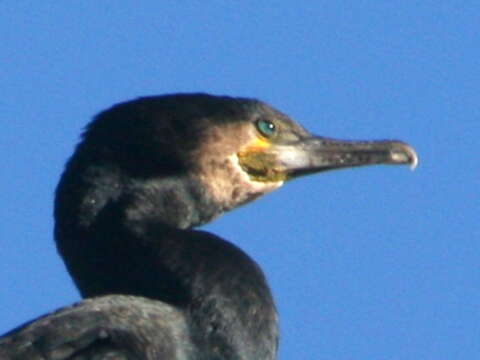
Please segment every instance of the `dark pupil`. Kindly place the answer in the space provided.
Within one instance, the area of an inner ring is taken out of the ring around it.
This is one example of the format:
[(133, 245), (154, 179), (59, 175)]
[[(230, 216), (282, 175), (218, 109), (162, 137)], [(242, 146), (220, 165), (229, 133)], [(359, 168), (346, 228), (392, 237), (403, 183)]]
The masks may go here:
[(272, 122), (265, 120), (259, 120), (257, 125), (261, 133), (265, 136), (270, 136), (274, 134), (275, 130), (275, 126)]

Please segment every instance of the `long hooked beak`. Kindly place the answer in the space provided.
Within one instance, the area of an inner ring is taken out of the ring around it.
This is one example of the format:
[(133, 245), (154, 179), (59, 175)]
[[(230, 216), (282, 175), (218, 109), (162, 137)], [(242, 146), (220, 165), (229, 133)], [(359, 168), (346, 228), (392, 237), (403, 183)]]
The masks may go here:
[(323, 171), (344, 168), (380, 164), (388, 164), (395, 165), (408, 164), (413, 171), (418, 164), (418, 157), (416, 151), (409, 145), (403, 142), (394, 140), (370, 141), (345, 141), (314, 136), (287, 144), (279, 144), (269, 149), (273, 154), (276, 159), (276, 170), (287, 173), (289, 178), (310, 174)]

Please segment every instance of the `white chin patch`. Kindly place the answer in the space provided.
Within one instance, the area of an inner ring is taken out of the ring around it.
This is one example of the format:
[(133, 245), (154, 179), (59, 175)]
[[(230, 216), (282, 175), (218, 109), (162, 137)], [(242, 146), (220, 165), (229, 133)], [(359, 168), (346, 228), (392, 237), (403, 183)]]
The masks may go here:
[(270, 192), (277, 189), (283, 185), (284, 181), (270, 182), (264, 182), (252, 180), (246, 171), (240, 166), (237, 154), (233, 154), (219, 164), (214, 164), (214, 171), (210, 170), (202, 173), (201, 180), (209, 191), (210, 195), (214, 198), (216, 202), (222, 206), (225, 210), (229, 210), (238, 206), (244, 204)]

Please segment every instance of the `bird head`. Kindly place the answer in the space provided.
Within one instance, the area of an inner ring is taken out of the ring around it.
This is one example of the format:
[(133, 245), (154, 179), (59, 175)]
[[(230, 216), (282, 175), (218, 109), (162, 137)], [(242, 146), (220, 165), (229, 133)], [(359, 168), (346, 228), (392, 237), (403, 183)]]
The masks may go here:
[(418, 160), (415, 150), (406, 143), (394, 140), (364, 141), (339, 140), (313, 135), (285, 114), (258, 100), (235, 98), (214, 98), (224, 104), (227, 112), (220, 111), (207, 119), (198, 138), (202, 140), (194, 147), (192, 168), (197, 169), (194, 173), (211, 193), (227, 210), (256, 198), (280, 187), (287, 181), (303, 176), (329, 170), (379, 164), (388, 164), (392, 165), (407, 164), (412, 168), (416, 167)]
[[(161, 205), (155, 201), (165, 201), (164, 208), (178, 208), (172, 187), (180, 189), (180, 185), (194, 184), (182, 193), (190, 192), (191, 203), (200, 202), (209, 203), (210, 214), (192, 222), (183, 217), (182, 227), (194, 226), (208, 221), (224, 212), (255, 199), (282, 186), (285, 182), (302, 176), (329, 170), (378, 164), (407, 164), (414, 168), (418, 160), (414, 149), (405, 143), (398, 141), (351, 141), (337, 140), (313, 135), (286, 115), (263, 102), (252, 99), (214, 96), (205, 94), (175, 94), (163, 96), (147, 97), (116, 105), (99, 114), (87, 128), (83, 140), (69, 166), (73, 183), (79, 178), (77, 174), (88, 172), (94, 186), (103, 186), (103, 193), (112, 193), (114, 197), (137, 191), (145, 203), (145, 197), (151, 196), (151, 211), (160, 211)], [(100, 209), (99, 191), (90, 191), (96, 198), (81, 199), (83, 203)], [(73, 170), (76, 163), (87, 165), (90, 170)], [(105, 172), (109, 181), (96, 179)], [(160, 196), (152, 196), (161, 184)]]

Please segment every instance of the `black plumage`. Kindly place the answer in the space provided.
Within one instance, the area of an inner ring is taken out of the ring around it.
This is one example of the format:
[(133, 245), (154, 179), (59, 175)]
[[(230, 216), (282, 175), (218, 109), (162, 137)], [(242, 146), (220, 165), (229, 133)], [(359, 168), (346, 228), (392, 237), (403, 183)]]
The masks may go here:
[(173, 307), (164, 305), (160, 302), (140, 297), (117, 295), (112, 295), (85, 300), (71, 307), (65, 308), (8, 333), (0, 342), (0, 359), (27, 359), (31, 360), (46, 359), (193, 359), (195, 349), (192, 345), (189, 335), (188, 325), (182, 313)]
[(68, 164), (57, 189), (55, 207), (55, 235), (59, 251), (82, 296), (92, 298), (26, 325), (6, 335), (0, 342), (0, 358), (27, 359), (275, 359), (278, 345), (277, 315), (270, 290), (259, 266), (238, 247), (210, 233), (193, 229), (236, 207), (275, 189), (291, 178), (330, 169), (381, 163), (416, 165), (416, 153), (407, 145), (397, 141), (351, 142), (315, 137), (282, 113), (257, 100), (212, 96), (204, 94), (178, 94), (145, 98), (117, 105), (99, 115), (87, 128), (82, 140)]

